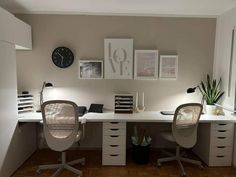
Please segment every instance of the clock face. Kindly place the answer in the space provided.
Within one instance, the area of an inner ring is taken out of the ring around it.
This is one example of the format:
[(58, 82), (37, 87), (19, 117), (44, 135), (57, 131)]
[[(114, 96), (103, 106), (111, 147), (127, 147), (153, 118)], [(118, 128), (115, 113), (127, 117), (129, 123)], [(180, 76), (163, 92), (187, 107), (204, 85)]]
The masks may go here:
[(72, 52), (69, 48), (65, 47), (59, 47), (55, 49), (52, 54), (52, 60), (55, 65), (61, 68), (66, 68), (70, 66), (70, 64), (71, 66), (74, 60), (74, 56)]

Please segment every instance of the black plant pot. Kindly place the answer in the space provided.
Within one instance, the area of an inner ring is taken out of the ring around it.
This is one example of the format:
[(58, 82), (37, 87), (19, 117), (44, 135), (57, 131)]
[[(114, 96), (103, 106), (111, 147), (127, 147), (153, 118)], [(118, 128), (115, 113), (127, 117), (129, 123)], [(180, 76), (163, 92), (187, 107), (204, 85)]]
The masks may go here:
[(150, 144), (146, 146), (136, 145), (132, 144), (132, 157), (134, 161), (135, 162), (139, 164), (147, 164), (149, 161), (150, 148)]

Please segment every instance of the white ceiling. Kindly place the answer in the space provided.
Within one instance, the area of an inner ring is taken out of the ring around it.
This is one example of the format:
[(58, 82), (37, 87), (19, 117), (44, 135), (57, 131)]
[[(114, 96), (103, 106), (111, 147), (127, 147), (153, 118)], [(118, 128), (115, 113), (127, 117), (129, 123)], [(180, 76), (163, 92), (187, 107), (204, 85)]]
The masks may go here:
[(216, 16), (221, 14), (235, 7), (236, 7), (236, 0), (0, 0), (0, 5), (6, 9), (14, 13), (22, 13), (45, 14), (85, 14), (108, 15), (132, 15), (155, 16), (200, 16), (205, 17)]

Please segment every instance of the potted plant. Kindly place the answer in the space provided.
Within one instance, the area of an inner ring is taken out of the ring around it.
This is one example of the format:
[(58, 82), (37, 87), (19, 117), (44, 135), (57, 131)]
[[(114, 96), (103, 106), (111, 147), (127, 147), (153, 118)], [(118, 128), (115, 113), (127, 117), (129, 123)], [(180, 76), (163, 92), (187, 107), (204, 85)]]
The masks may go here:
[(199, 89), (203, 96), (203, 98), (206, 102), (206, 110), (207, 114), (214, 114), (216, 106), (215, 107), (215, 102), (216, 104), (223, 95), (225, 93), (221, 91), (219, 87), (220, 87), (221, 79), (217, 82), (216, 79), (211, 79), (209, 75), (207, 75), (207, 81), (205, 82), (201, 81), (201, 83)]

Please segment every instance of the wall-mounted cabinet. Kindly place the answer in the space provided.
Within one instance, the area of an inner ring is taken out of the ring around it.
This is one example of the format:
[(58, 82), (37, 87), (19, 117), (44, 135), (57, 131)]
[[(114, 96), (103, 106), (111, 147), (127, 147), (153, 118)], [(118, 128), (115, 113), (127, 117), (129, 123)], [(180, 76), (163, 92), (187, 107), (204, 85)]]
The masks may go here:
[(31, 50), (32, 48), (32, 41), (31, 26), (16, 18), (15, 19), (14, 25), (16, 30), (14, 32), (15, 45), (16, 49), (21, 50)]
[(32, 50), (32, 43), (31, 26), (18, 19), (13, 15), (5, 10), (1, 8), (0, 9), (0, 41), (3, 41), (15, 44), (16, 49)]

